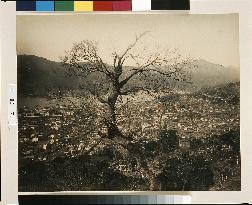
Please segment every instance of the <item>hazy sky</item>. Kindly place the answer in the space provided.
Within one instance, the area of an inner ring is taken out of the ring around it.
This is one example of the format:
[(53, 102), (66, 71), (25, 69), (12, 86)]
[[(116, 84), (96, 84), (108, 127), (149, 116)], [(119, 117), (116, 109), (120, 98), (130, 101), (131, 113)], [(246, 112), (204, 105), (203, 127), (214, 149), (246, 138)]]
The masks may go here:
[(239, 24), (238, 15), (233, 14), (213, 15), (186, 15), (164, 14), (113, 14), (109, 15), (99, 14), (72, 14), (68, 15), (25, 15), (17, 16), (17, 54), (30, 54), (40, 56), (50, 60), (59, 61), (59, 56), (64, 55), (64, 50), (71, 48), (73, 42), (77, 42), (86, 39), (97, 41), (100, 53), (104, 58), (106, 62), (111, 62), (111, 53), (115, 50), (119, 52), (126, 48), (131, 41), (134, 40), (135, 36), (145, 31), (151, 31), (142, 40), (140, 45), (144, 46), (151, 50), (158, 46), (161, 48), (178, 48), (182, 52), (188, 54), (194, 58), (201, 58), (214, 63), (221, 64), (225, 66), (232, 66), (239, 67)]

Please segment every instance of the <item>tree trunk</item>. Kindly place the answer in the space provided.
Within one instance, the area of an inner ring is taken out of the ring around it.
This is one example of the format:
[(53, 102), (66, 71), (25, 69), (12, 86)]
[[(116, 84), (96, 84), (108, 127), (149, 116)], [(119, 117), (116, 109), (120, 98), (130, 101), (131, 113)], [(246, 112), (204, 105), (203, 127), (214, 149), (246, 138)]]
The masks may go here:
[(116, 136), (120, 136), (122, 135), (117, 125), (116, 115), (115, 111), (115, 107), (113, 106), (109, 106), (109, 115), (107, 121), (108, 137), (110, 139), (112, 139), (116, 137)]
[(107, 120), (106, 124), (108, 131), (108, 138), (111, 139), (112, 139), (118, 136), (122, 136), (122, 134), (117, 125), (116, 112), (116, 104), (119, 94), (119, 90), (114, 87), (111, 93), (108, 98), (108, 103), (109, 107), (108, 116), (106, 120)]

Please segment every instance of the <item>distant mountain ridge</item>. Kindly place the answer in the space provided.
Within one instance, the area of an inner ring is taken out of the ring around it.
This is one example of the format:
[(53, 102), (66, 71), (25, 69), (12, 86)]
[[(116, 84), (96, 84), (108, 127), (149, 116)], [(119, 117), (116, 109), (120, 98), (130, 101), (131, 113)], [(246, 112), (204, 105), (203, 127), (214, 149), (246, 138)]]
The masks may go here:
[(240, 74), (238, 69), (231, 67), (225, 67), (221, 65), (211, 63), (205, 60), (199, 59), (201, 60), (196, 61), (196, 66), (199, 67), (191, 71), (192, 80), (195, 86), (200, 88), (209, 87), (232, 82), (236, 82), (240, 81)]
[[(60, 63), (48, 60), (44, 58), (32, 55), (17, 55), (18, 83), (18, 92), (20, 96), (45, 96), (49, 93), (47, 92), (55, 89), (66, 90), (74, 90), (79, 88), (79, 80), (73, 76), (67, 75), (67, 68)], [(192, 85), (188, 85), (186, 89), (191, 91), (198, 90), (205, 88), (232, 82), (239, 82), (239, 69), (229, 68), (202, 60), (196, 61), (197, 68), (191, 71), (190, 72), (192, 80)], [(137, 78), (136, 78), (129, 82), (129, 86), (136, 85), (147, 85), (151, 88), (151, 79), (145, 79), (141, 81)], [(94, 80), (104, 78), (101, 74), (92, 74), (92, 76), (88, 76), (86, 82), (96, 81)]]

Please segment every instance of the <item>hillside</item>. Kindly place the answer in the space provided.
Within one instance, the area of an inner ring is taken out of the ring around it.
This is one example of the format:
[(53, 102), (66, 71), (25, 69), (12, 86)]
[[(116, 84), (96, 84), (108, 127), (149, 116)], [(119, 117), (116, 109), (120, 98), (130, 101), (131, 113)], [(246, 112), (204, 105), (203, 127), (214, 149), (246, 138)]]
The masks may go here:
[[(126, 106), (118, 107), (118, 126), (124, 134), (132, 139), (130, 143), (126, 143), (122, 146), (115, 146), (97, 130), (104, 130), (104, 125), (99, 123), (102, 115), (102, 108), (96, 104), (82, 102), (85, 106), (76, 107), (70, 104), (60, 106), (53, 100), (49, 100), (51, 107), (39, 102), (42, 107), (36, 106), (19, 108), (19, 191), (73, 191), (77, 190), (88, 191), (95, 189), (110, 191), (116, 190), (145, 191), (151, 186), (146, 177), (146, 171), (139, 162), (147, 159), (150, 170), (158, 171), (157, 182), (161, 184), (161, 190), (195, 190), (240, 190), (240, 163), (239, 158), (240, 138), (239, 131), (240, 127), (239, 104), (228, 102), (229, 96), (235, 96), (239, 100), (239, 82), (222, 85), (203, 89), (199, 92), (166, 96), (159, 100), (137, 103), (132, 102)], [(180, 176), (188, 176), (190, 180), (184, 181)], [(93, 147), (97, 142), (100, 146)], [(37, 98), (30, 98), (32, 102)]]
[(211, 63), (207, 61), (201, 59), (196, 62), (196, 64), (197, 68), (191, 71), (192, 81), (194, 83), (194, 87), (202, 88), (212, 86), (214, 86), (231, 82), (238, 82), (240, 78), (239, 71), (238, 69), (230, 67), (225, 67), (221, 65)]
[[(17, 59), (18, 77), (18, 90), (19, 96), (38, 96), (36, 97), (46, 96), (49, 91), (60, 89), (61, 90), (74, 90), (79, 88), (79, 80), (75, 77), (67, 75), (67, 68), (60, 63), (51, 61), (44, 58), (31, 55), (18, 55)], [(239, 73), (238, 69), (228, 68), (202, 60), (196, 61), (197, 68), (191, 71), (190, 73), (192, 80), (192, 84), (181, 88), (190, 91), (200, 90), (202, 88), (215, 86), (226, 83), (239, 81)], [(150, 89), (154, 87), (157, 80), (164, 85), (167, 80), (164, 76), (156, 76), (150, 73), (143, 78), (135, 77), (129, 82), (128, 86), (143, 86)], [(98, 73), (93, 73), (86, 78), (85, 82), (80, 82), (83, 84), (82, 88), (85, 88), (93, 86), (97, 86), (97, 82), (105, 81), (104, 76)], [(133, 67), (127, 67), (126, 70), (129, 70)], [(174, 86), (175, 83), (168, 82)]]
[(58, 88), (63, 89), (73, 89), (77, 88), (76, 80), (66, 75), (66, 68), (59, 63), (47, 60), (47, 59), (35, 56), (29, 55), (20, 55), (17, 57), (18, 83), (18, 92), (20, 96), (43, 96), (47, 95), (48, 91)]

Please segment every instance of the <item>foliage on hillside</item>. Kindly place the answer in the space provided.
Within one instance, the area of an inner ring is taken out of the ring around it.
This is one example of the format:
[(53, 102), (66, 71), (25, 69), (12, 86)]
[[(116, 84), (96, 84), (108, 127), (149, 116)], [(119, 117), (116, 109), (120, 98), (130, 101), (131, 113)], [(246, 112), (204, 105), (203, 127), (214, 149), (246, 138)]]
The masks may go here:
[[(131, 102), (121, 105), (117, 112), (119, 120), (118, 124), (128, 140), (119, 137), (117, 141), (106, 139), (102, 118), (102, 106), (93, 106), (94, 100), (90, 99), (76, 106), (74, 101), (67, 106), (54, 105), (42, 108), (33, 108), (25, 107), (19, 110), (19, 176), (20, 184), (19, 191), (45, 191), (78, 190), (192, 190), (240, 190), (240, 145), (239, 122), (239, 104), (227, 100), (231, 95), (238, 98), (239, 84), (232, 84), (221, 87), (217, 87), (192, 94), (175, 94), (161, 97), (157, 100), (145, 102)], [(70, 99), (62, 98), (66, 101)]]

